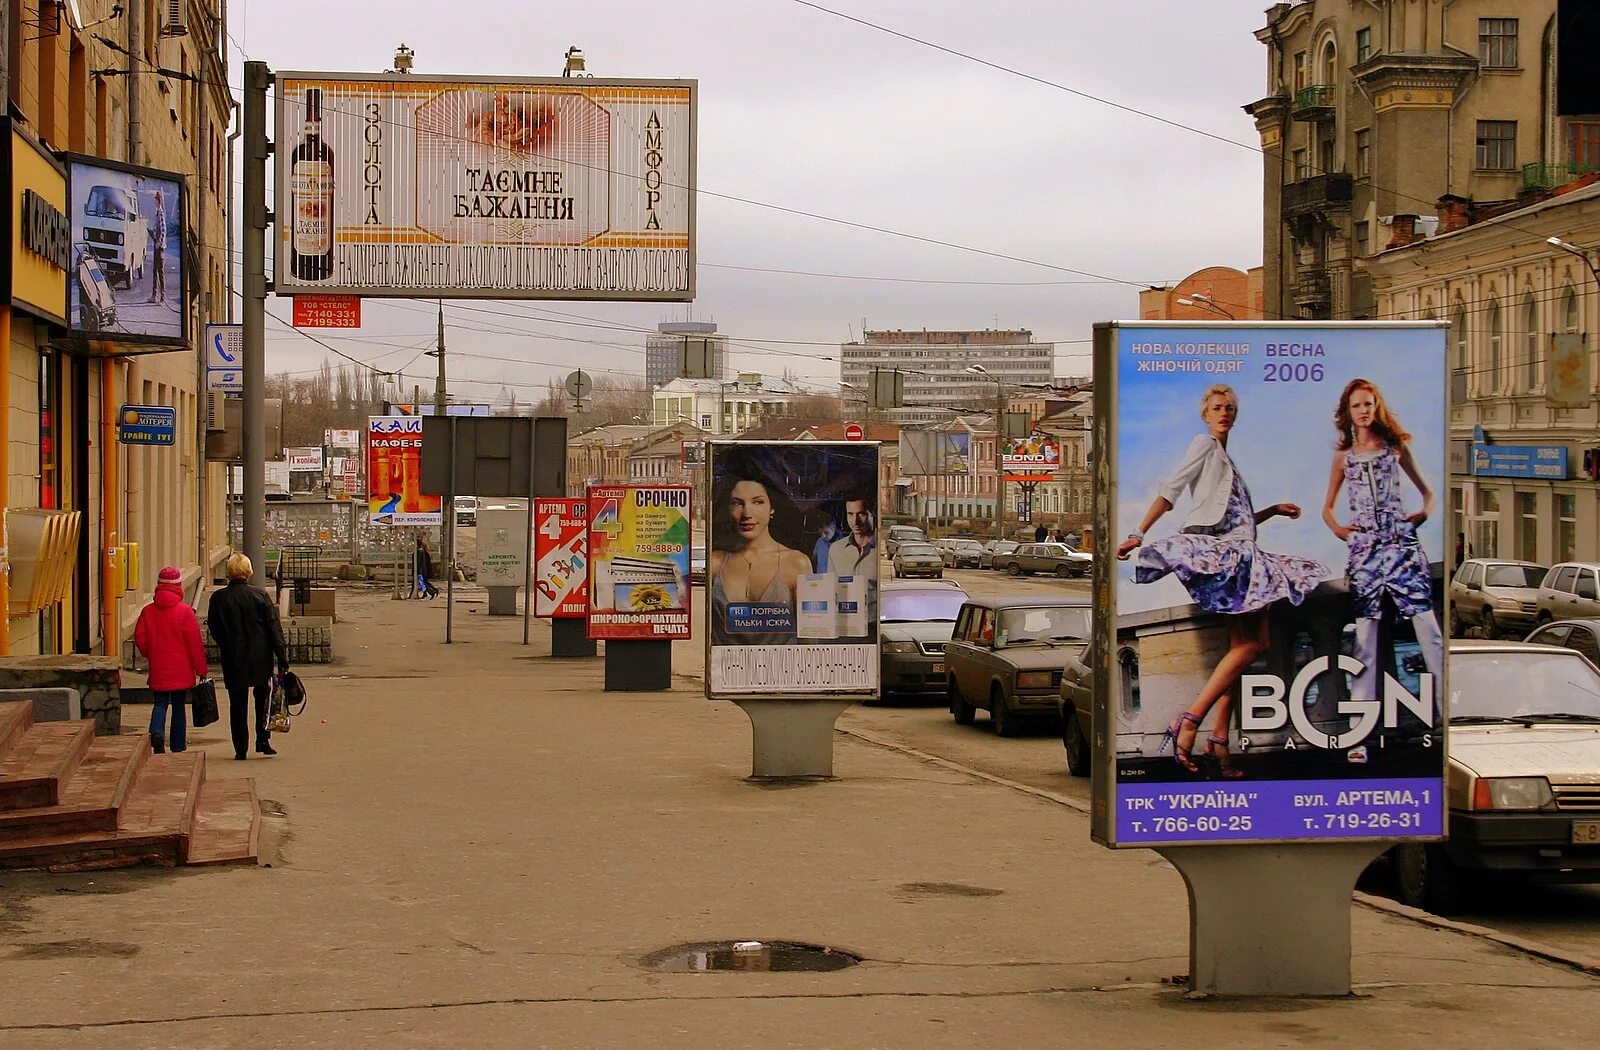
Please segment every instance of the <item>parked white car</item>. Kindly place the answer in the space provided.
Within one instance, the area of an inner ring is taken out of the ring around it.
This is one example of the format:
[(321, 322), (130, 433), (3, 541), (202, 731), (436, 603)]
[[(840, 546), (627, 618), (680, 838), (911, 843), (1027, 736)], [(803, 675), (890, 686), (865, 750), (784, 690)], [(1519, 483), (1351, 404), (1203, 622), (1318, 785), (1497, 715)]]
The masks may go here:
[(1459, 908), (1472, 885), (1488, 877), (1600, 883), (1600, 671), (1574, 650), (1514, 641), (1458, 641), (1450, 643), (1449, 765), (1447, 778), (1448, 842), (1406, 843), (1395, 849), (1401, 896), (1406, 903), (1444, 914)]

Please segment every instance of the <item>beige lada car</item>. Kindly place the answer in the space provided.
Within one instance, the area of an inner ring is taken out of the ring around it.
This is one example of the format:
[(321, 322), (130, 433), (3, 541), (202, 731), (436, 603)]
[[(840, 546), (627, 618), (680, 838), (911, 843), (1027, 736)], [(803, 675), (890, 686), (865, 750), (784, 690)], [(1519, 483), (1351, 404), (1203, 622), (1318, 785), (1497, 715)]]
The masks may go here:
[(1406, 843), (1394, 850), (1401, 898), (1408, 904), (1444, 914), (1459, 909), (1476, 886), (1489, 881), (1537, 880), (1567, 882), (1600, 882), (1600, 672), (1575, 650), (1513, 641), (1453, 641), (1449, 648), (1448, 840), (1441, 843)]

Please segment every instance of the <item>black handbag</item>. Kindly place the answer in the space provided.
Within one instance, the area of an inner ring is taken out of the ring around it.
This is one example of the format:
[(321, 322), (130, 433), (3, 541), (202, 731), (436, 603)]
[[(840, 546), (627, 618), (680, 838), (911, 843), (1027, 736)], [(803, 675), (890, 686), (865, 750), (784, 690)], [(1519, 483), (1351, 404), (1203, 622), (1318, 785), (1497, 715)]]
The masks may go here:
[(201, 678), (190, 691), (192, 710), (192, 722), (195, 727), (204, 727), (219, 720), (219, 713), (215, 682), (209, 678)]

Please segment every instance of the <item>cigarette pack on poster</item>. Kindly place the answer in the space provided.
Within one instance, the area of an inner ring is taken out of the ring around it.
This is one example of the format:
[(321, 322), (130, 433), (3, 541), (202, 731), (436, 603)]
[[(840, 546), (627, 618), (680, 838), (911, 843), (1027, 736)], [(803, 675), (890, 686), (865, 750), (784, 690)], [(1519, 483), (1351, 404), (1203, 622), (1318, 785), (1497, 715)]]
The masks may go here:
[(836, 630), (834, 637), (860, 638), (869, 634), (868, 595), (868, 578), (863, 576), (839, 576), (836, 580), (835, 592)]
[(836, 578), (827, 572), (802, 576), (799, 581), (797, 593), (798, 613), (796, 620), (796, 637), (803, 639), (831, 639), (837, 637), (837, 615), (835, 605)]

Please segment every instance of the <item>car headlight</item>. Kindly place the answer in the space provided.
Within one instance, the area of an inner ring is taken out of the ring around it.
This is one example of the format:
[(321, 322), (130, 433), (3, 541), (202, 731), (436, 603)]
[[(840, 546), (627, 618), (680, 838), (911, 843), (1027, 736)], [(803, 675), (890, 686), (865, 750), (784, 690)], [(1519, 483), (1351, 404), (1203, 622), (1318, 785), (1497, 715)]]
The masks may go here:
[(1017, 685), (1019, 689), (1049, 689), (1052, 684), (1052, 673), (1048, 671), (1031, 671), (1019, 673), (1017, 677)]
[(918, 652), (918, 647), (916, 643), (907, 641), (885, 641), (882, 647), (884, 654), (910, 654)]
[(1475, 783), (1472, 804), (1472, 810), (1528, 811), (1540, 809), (1553, 802), (1553, 796), (1548, 780), (1543, 777), (1481, 778)]
[(110, 234), (110, 242), (114, 244), (121, 245), (124, 241), (124, 235), (120, 232), (114, 232)]
[(1509, 610), (1520, 611), (1522, 607), (1522, 603), (1519, 599), (1508, 597), (1502, 597), (1495, 600), (1496, 607)]

